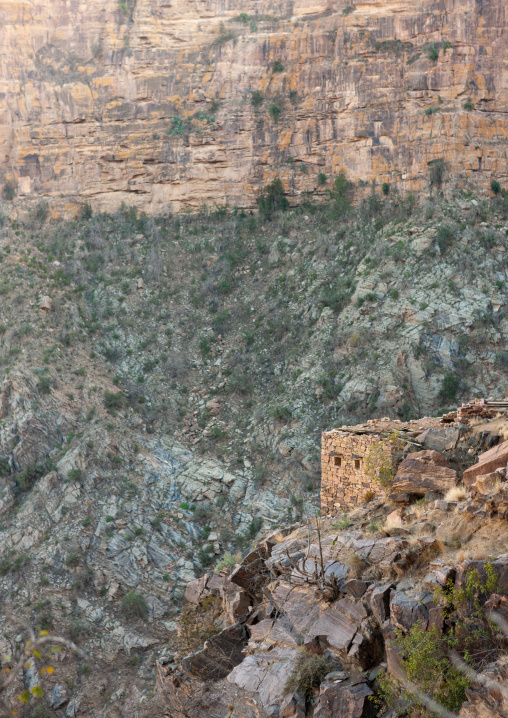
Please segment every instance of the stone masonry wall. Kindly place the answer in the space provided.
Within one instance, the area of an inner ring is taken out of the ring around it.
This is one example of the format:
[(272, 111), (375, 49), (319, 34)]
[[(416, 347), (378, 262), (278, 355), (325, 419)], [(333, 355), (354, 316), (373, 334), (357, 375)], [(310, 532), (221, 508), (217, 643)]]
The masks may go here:
[(343, 431), (333, 430), (322, 434), (322, 469), (321, 492), (321, 510), (323, 514), (333, 514), (360, 504), (366, 491), (370, 489), (378, 493), (380, 489), (379, 485), (368, 477), (365, 471), (365, 459), (371, 449), (382, 437), (377, 434), (354, 434)]

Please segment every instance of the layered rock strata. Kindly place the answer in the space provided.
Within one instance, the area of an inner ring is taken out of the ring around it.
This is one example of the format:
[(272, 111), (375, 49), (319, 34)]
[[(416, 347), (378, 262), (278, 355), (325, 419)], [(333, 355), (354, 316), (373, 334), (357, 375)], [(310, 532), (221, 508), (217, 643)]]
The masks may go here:
[(481, 188), (506, 177), (507, 101), (506, 66), (506, 6), (503, 0), (419, 3), (402, 0), (382, 4), (366, 0), (353, 4), (343, 0), (206, 0), (92, 0), (84, 4), (74, 0), (8, 0), (0, 6), (0, 180), (11, 182), (20, 201), (50, 198), (54, 213), (70, 213), (86, 200), (99, 210), (112, 210), (124, 202), (154, 213), (216, 203), (252, 207), (260, 187), (279, 174), (293, 203), (305, 193), (319, 194), (326, 190), (325, 179), (343, 170), (355, 183), (385, 183), (406, 190), (418, 190), (448, 178), (473, 179)]

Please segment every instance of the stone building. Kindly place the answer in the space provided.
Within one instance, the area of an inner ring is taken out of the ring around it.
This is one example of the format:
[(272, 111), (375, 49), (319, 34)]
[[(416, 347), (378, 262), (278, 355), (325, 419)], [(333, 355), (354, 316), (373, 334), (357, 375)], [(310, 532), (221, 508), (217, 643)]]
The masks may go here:
[[(372, 447), (395, 432), (415, 445), (442, 451), (450, 440), (448, 434), (443, 435), (443, 428), (451, 425), (456, 419), (456, 412), (438, 418), (425, 417), (407, 422), (389, 419), (378, 419), (354, 426), (344, 426), (339, 429), (335, 429), (322, 433), (322, 461), (321, 510), (323, 514), (336, 514), (361, 504), (367, 491), (371, 490), (380, 495), (382, 489), (378, 482), (370, 477), (366, 469), (366, 459)], [(384, 450), (391, 452), (395, 450), (389, 443), (385, 443)]]
[(333, 430), (322, 434), (322, 470), (321, 493), (321, 510), (323, 514), (333, 514), (350, 507), (360, 504), (365, 494), (369, 489), (379, 494), (380, 486), (367, 475), (365, 461), (369, 452), (383, 437), (378, 433), (363, 433), (359, 434), (341, 430)]

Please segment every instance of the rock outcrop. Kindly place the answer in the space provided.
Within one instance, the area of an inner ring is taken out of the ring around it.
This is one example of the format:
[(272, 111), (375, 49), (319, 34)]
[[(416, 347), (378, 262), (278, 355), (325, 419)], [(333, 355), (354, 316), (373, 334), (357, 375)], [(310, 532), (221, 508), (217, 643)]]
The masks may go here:
[(487, 188), (491, 178), (506, 179), (507, 99), (503, 68), (507, 58), (505, 1), (457, 4), (449, 0), (424, 6), (403, 0), (390, 3), (317, 0), (246, 0), (242, 2), (141, 0), (76, 2), (9, 0), (1, 3), (0, 78), (0, 175), (23, 201), (51, 198), (52, 212), (68, 213), (87, 200), (100, 210), (112, 210), (124, 202), (155, 212), (216, 203), (252, 207), (259, 189), (276, 174), (281, 176), (293, 203), (305, 193), (322, 194), (319, 173), (334, 177), (342, 168), (353, 181), (393, 185), (405, 190), (421, 189), (450, 177), (472, 180)]

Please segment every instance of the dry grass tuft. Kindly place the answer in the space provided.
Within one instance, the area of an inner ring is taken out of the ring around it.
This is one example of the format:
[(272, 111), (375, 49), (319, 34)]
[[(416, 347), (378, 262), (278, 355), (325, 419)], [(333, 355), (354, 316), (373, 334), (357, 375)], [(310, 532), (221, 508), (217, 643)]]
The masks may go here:
[(376, 495), (375, 493), (371, 488), (364, 493), (363, 500), (366, 504), (372, 501), (375, 497)]
[(463, 485), (458, 485), (448, 490), (443, 499), (448, 502), (456, 502), (463, 501), (467, 496), (467, 488)]
[(369, 564), (356, 553), (354, 552), (349, 552), (345, 557), (344, 561), (345, 565), (349, 568), (351, 578), (360, 578), (364, 572), (367, 568)]

